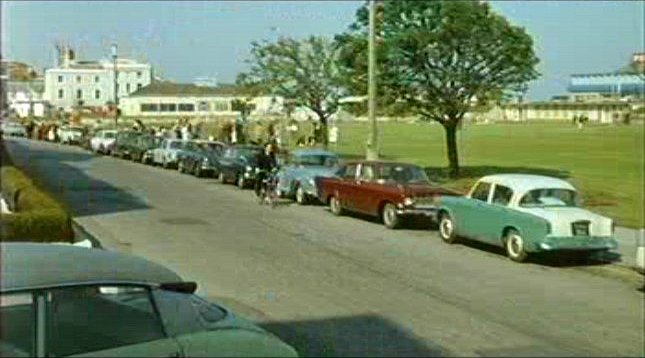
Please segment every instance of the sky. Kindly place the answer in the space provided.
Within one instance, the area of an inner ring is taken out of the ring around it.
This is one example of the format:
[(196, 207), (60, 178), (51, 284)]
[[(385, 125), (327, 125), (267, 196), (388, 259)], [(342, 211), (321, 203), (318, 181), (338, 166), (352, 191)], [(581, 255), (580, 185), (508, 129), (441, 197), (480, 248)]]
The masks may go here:
[[(236, 74), (249, 66), (244, 62), (252, 41), (288, 36), (299, 38), (314, 35), (332, 36), (345, 30), (352, 21), (362, 1), (76, 1), (6, 1), (2, 0), (1, 43), (3, 57), (28, 63), (41, 69), (54, 66), (55, 42), (63, 40), (75, 47), (78, 58), (89, 60), (107, 57), (111, 43), (115, 41), (119, 44), (119, 55), (149, 61), (164, 78), (180, 82), (192, 82), (196, 77), (212, 76), (222, 83), (234, 82)], [(528, 99), (539, 100), (565, 93), (570, 74), (613, 71), (627, 64), (633, 52), (645, 52), (645, 1), (490, 1), (492, 7), (515, 25), (523, 27), (534, 39), (536, 53), (541, 61), (537, 69), (543, 76), (529, 85)]]

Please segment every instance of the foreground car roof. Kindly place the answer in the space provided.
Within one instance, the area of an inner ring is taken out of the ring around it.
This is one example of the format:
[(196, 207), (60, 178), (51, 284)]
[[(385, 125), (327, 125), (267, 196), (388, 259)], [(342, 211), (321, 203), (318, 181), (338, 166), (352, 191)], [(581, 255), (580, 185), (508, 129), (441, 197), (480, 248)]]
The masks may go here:
[(547, 176), (523, 174), (497, 174), (482, 177), (480, 180), (506, 186), (518, 191), (526, 192), (535, 189), (547, 188), (576, 190), (571, 184), (566, 181), (556, 178)]
[(0, 271), (2, 275), (0, 282), (0, 292), (75, 284), (103, 282), (142, 282), (154, 284), (165, 282), (177, 282), (182, 280), (177, 274), (158, 264), (133, 256), (106, 250), (84, 248), (64, 245), (29, 243), (1, 243), (0, 248)]

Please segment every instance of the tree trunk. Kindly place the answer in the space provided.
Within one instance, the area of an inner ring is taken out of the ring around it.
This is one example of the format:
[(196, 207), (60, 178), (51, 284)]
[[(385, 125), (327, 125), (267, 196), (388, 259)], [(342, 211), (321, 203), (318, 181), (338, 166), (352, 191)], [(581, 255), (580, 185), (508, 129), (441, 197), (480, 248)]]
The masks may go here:
[(457, 122), (449, 121), (443, 124), (446, 133), (446, 141), (448, 158), (449, 162), (450, 176), (454, 178), (459, 175), (459, 166), (458, 151), (456, 139), (457, 129)]
[(320, 116), (319, 121), (320, 119), (321, 129), (320, 138), (316, 138), (317, 141), (322, 141), (323, 145), (323, 146), (326, 150), (328, 147), (328, 121), (326, 117), (322, 116)]

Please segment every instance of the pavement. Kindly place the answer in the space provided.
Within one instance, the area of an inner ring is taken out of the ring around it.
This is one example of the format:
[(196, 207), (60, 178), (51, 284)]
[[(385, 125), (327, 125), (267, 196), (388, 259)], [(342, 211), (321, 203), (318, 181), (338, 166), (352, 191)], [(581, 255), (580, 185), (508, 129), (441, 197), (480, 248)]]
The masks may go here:
[(252, 193), (208, 179), (201, 179), (171, 171), (107, 157), (97, 157), (79, 148), (21, 139), (5, 140), (14, 162), (53, 192), (71, 210), (77, 222), (107, 248), (135, 254), (167, 266), (185, 278), (199, 283), (198, 293), (215, 300), (252, 319), (294, 346), (302, 356), (645, 356), (642, 276), (609, 263), (544, 258), (523, 265), (509, 261), (500, 250), (472, 242), (456, 245), (443, 244), (435, 232), (418, 223), (402, 230), (387, 230), (378, 222), (357, 216), (334, 217), (325, 207), (282, 203), (276, 209), (258, 205)]

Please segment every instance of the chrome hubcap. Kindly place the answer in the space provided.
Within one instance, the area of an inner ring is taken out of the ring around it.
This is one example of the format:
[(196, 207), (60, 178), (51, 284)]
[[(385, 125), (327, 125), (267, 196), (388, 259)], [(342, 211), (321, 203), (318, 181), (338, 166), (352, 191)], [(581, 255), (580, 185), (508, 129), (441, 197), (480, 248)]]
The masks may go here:
[(335, 197), (334, 196), (331, 200), (331, 208), (334, 213), (338, 212), (339, 204), (338, 199)]
[(304, 200), (304, 193), (302, 189), (300, 188), (298, 188), (296, 192), (296, 198), (297, 202), (302, 203)]
[(395, 215), (396, 215), (394, 211), (391, 207), (387, 207), (385, 210), (384, 220), (386, 224), (390, 224), (394, 221)]

